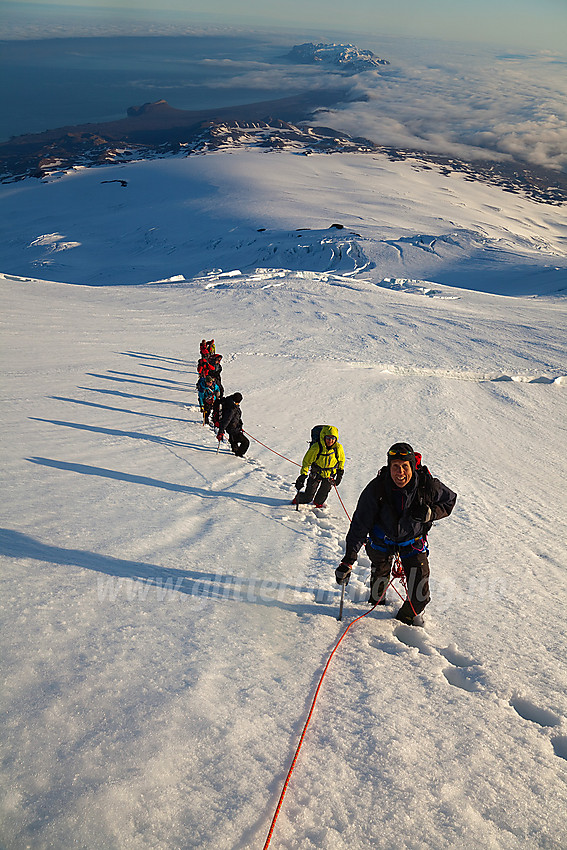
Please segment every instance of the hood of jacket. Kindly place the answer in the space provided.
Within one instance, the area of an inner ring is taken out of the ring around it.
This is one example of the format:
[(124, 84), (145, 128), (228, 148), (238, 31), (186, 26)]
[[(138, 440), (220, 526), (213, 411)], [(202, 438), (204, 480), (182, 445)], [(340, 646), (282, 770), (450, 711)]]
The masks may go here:
[(331, 436), (335, 437), (338, 443), (338, 438), (339, 434), (338, 429), (334, 426), (325, 425), (321, 429), (319, 437), (319, 441), (322, 447), (327, 448), (324, 440), (326, 436)]

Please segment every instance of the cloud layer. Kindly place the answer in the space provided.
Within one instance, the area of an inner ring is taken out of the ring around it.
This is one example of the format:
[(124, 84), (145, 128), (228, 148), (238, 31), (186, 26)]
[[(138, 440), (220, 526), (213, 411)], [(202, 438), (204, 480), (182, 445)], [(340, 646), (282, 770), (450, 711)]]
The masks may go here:
[[(553, 169), (567, 170), (567, 61), (549, 54), (501, 55), (487, 48), (467, 49), (466, 54), (458, 53), (455, 47), (439, 42), (423, 42), (409, 49), (393, 59), (390, 67), (380, 71), (370, 71), (347, 78), (350, 101), (334, 109), (319, 111), (316, 121), (357, 136), (365, 136), (380, 144), (452, 155), (467, 159), (512, 158)], [(222, 62), (224, 74), (232, 64), (233, 74), (209, 81), (211, 87), (245, 87), (270, 90), (337, 88), (346, 79), (339, 74), (317, 67), (295, 67), (272, 63)], [(386, 58), (392, 58), (387, 48), (382, 47), (377, 53)]]
[(370, 46), (378, 56), (392, 60), (386, 69), (346, 77), (335, 71), (320, 67), (292, 66), (279, 61), (209, 59), (204, 61), (212, 71), (206, 86), (213, 89), (253, 89), (269, 92), (280, 91), (335, 89), (347, 83), (350, 100), (335, 109), (318, 111), (317, 122), (357, 136), (365, 136), (380, 144), (452, 155), (468, 159), (504, 159), (510, 157), (548, 168), (567, 171), (567, 59), (550, 53), (500, 54), (491, 48), (467, 46), (465, 51), (450, 43), (388, 39), (387, 43)]
[(567, 170), (567, 64), (549, 55), (502, 56), (483, 50), (453, 58), (447, 50), (440, 61), (428, 62), (427, 57), (397, 64), (393, 70), (371, 80), (369, 74), (361, 75), (356, 84), (366, 103), (352, 103), (326, 114), (324, 122), (358, 135), (366, 135), (378, 142), (403, 147), (416, 147), (432, 152), (440, 152), (468, 158), (511, 157), (546, 167)]

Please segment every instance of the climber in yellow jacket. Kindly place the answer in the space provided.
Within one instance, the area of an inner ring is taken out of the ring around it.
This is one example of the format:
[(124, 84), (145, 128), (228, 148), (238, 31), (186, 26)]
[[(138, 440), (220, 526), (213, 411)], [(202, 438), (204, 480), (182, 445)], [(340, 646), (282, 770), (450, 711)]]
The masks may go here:
[[(304, 457), (301, 468), (301, 472), (294, 485), (298, 491), (291, 504), (306, 504), (313, 501), (316, 507), (323, 507), (333, 484), (339, 485), (344, 473), (345, 455), (343, 447), (338, 441), (338, 430), (334, 425), (314, 426), (311, 433), (311, 444)], [(299, 492), (306, 482), (305, 492)]]

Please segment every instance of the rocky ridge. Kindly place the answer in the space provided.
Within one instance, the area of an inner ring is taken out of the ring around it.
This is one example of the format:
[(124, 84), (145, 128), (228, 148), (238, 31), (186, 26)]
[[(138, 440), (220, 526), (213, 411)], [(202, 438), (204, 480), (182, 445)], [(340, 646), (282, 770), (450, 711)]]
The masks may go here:
[(455, 172), (463, 174), (471, 181), (480, 180), (501, 186), (505, 191), (525, 195), (538, 202), (556, 205), (567, 203), (567, 180), (561, 175), (520, 162), (498, 162), (491, 160), (468, 162), (454, 157), (413, 150), (404, 150), (377, 144), (370, 139), (352, 136), (334, 129), (301, 122), (288, 121), (268, 115), (262, 119), (202, 120), (183, 124), (181, 118), (189, 113), (173, 109), (164, 101), (128, 109), (129, 118), (121, 122), (64, 129), (32, 137), (22, 137), (0, 146), (0, 182), (12, 182), (31, 177), (42, 179), (52, 178), (73, 168), (99, 166), (172, 156), (187, 156), (242, 147), (254, 147), (273, 152), (286, 150), (305, 156), (318, 154), (355, 153), (385, 155), (392, 161), (410, 161), (417, 170), (436, 168), (446, 177)]

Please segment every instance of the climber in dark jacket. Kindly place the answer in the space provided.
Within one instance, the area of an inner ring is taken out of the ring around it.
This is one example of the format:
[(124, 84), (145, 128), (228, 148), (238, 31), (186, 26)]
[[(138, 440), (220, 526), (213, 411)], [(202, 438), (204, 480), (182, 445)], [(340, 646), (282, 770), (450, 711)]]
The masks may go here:
[(388, 452), (388, 463), (362, 491), (347, 534), (345, 555), (335, 574), (338, 584), (347, 584), (359, 551), (364, 543), (371, 565), (371, 587), (369, 603), (373, 605), (385, 602), (385, 592), (390, 580), (390, 571), (394, 555), (399, 555), (408, 586), (408, 597), (396, 615), (398, 620), (413, 625), (423, 625), (421, 613), (430, 600), (429, 591), (429, 572), (427, 535), (433, 522), (448, 516), (454, 508), (457, 495), (437, 479), (432, 477), (427, 468), (420, 465), (421, 459), (408, 443), (395, 443)]
[(250, 443), (243, 431), (242, 417), (240, 407), (240, 403), (242, 400), (242, 394), (237, 392), (229, 396), (225, 397), (222, 403), (222, 415), (219, 428), (217, 435), (219, 442), (223, 440), (224, 432), (227, 433), (230, 445), (232, 450), (237, 457), (243, 457), (249, 447)]
[(210, 373), (214, 379), (219, 388), (221, 399), (224, 395), (224, 389), (221, 382), (221, 378), (222, 366), (220, 362), (222, 359), (222, 355), (216, 354), (210, 357), (211, 368)]

